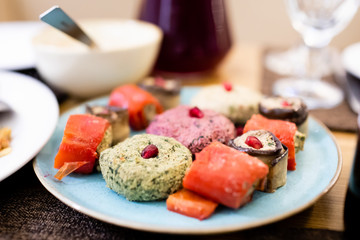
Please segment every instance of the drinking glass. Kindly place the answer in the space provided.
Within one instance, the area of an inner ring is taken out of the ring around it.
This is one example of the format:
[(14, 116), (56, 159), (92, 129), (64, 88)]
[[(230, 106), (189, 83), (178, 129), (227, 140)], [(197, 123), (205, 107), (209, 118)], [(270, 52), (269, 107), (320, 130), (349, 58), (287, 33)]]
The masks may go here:
[[(308, 56), (308, 52), (309, 48), (301, 41), (295, 44), (287, 50), (274, 50), (270, 51), (266, 54), (264, 63), (266, 68), (280, 75), (289, 76), (295, 76), (303, 74), (306, 72), (306, 65)], [(328, 76), (334, 73), (334, 65), (336, 65), (336, 59), (339, 55), (335, 48), (326, 47), (322, 52), (322, 54), (318, 56), (317, 61), (317, 66), (316, 70), (319, 77), (323, 77)]]
[(294, 77), (287, 78), (276, 81), (273, 87), (274, 94), (285, 96), (295, 96), (303, 98), (310, 109), (319, 108), (331, 108), (340, 103), (343, 99), (343, 93), (340, 88), (327, 82), (323, 81), (319, 70), (320, 62), (326, 60), (322, 56), (333, 37), (344, 29), (351, 20), (357, 11), (359, 4), (359, 0), (285, 0), (287, 11), (293, 27), (301, 35), (307, 50), (306, 57), (305, 67), (303, 72)]

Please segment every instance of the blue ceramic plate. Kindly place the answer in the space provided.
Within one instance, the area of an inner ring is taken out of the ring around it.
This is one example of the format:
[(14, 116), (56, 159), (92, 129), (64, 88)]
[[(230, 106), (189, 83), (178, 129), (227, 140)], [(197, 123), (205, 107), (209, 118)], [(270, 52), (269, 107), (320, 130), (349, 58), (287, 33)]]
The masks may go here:
[[(202, 221), (175, 213), (167, 210), (165, 201), (149, 202), (130, 202), (106, 187), (105, 182), (100, 173), (89, 175), (82, 175), (72, 174), (59, 181), (53, 177), (57, 171), (53, 166), (54, 159), (61, 141), (65, 125), (69, 114), (85, 113), (85, 105), (81, 105), (62, 115), (51, 139), (38, 155), (33, 165), (37, 176), (43, 185), (57, 198), (69, 206), (85, 214), (108, 223), (130, 228), (156, 232), (186, 234), (204, 234), (225, 232), (245, 229), (266, 224), (280, 220), (295, 214), (312, 205), (334, 185), (340, 174), (342, 163), (340, 151), (333, 137), (327, 128), (314, 118), (310, 117), (309, 122), (309, 133), (305, 145), (305, 150), (296, 154), (297, 170), (288, 172), (287, 184), (273, 193), (255, 192), (254, 196), (252, 201), (240, 209), (234, 210), (220, 206), (210, 218)], [(181, 94), (183, 104), (187, 104), (198, 88), (184, 88)], [(103, 97), (86, 103), (88, 104), (107, 104), (107, 98)]]

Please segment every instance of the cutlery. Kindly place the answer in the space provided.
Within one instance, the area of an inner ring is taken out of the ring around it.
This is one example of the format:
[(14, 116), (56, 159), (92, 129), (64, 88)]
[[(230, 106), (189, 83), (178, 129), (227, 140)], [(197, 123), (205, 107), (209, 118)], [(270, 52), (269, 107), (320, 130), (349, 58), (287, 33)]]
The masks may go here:
[(61, 31), (73, 38), (87, 45), (88, 47), (93, 48), (97, 48), (97, 46), (95, 42), (83, 31), (77, 23), (58, 6), (54, 6), (49, 9), (40, 15), (40, 20)]

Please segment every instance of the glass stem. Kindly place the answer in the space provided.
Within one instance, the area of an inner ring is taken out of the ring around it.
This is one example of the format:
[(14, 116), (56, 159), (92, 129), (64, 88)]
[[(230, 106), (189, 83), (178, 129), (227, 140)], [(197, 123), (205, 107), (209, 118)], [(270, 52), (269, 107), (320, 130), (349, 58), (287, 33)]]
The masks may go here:
[(307, 50), (307, 54), (306, 58), (307, 60), (303, 75), (302, 77), (313, 80), (320, 80), (322, 77), (321, 71), (320, 67), (324, 65), (324, 61), (326, 61), (326, 59), (324, 55), (325, 53), (325, 48), (319, 48), (307, 47), (306, 50)]

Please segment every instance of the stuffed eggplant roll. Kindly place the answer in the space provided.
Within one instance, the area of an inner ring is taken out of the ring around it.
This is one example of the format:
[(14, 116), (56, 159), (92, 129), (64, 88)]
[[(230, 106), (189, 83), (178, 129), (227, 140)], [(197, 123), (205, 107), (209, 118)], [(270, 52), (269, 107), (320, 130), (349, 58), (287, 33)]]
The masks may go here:
[(269, 172), (265, 178), (258, 184), (257, 190), (268, 192), (274, 192), (278, 188), (286, 184), (286, 180), (288, 159), (288, 150), (286, 146), (282, 144), (278, 138), (272, 133), (268, 131), (264, 130), (253, 130), (247, 132), (240, 136), (230, 141), (229, 144), (232, 147), (242, 152), (246, 152), (250, 155), (255, 156), (269, 167)]
[(165, 79), (161, 77), (148, 77), (138, 84), (141, 88), (149, 92), (155, 97), (159, 100), (160, 103), (164, 108), (166, 110), (173, 108), (179, 105), (180, 103), (180, 95), (181, 85), (179, 81), (178, 80), (170, 79)]
[(306, 104), (299, 98), (293, 97), (287, 97), (274, 96), (268, 97), (262, 99), (259, 104), (259, 112), (264, 116), (270, 119), (276, 119), (288, 121), (295, 123), (298, 129), (298, 131), (304, 134), (307, 134), (308, 128), (308, 112)]
[(112, 127), (112, 145), (114, 145), (124, 140), (129, 137), (130, 133), (129, 120), (129, 116), (128, 111), (126, 108), (122, 108), (114, 106), (91, 106), (87, 105), (86, 108), (86, 112), (93, 115), (107, 119), (110, 123)]

